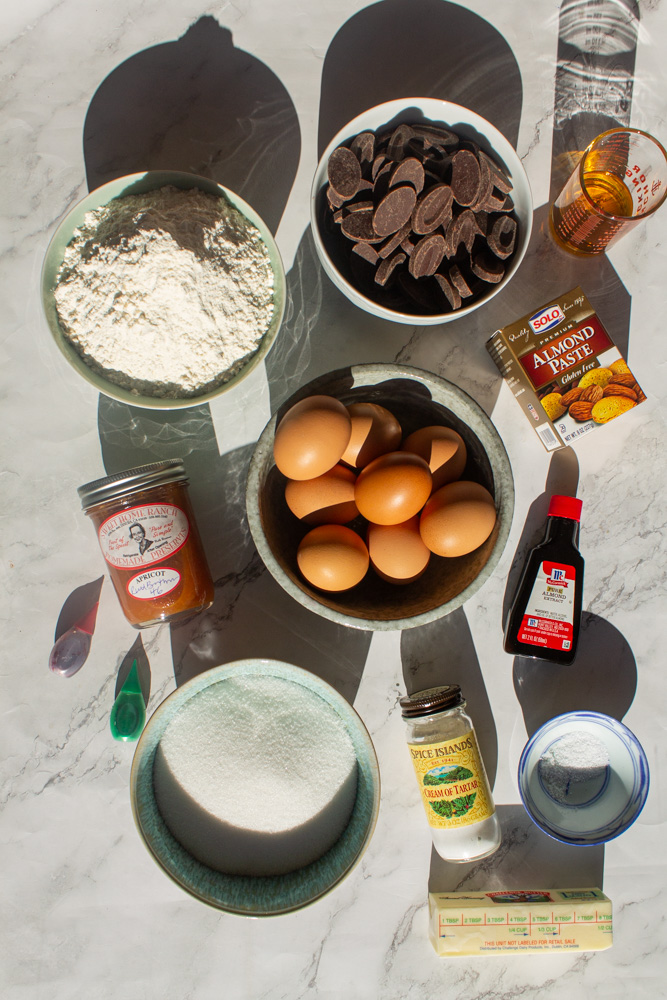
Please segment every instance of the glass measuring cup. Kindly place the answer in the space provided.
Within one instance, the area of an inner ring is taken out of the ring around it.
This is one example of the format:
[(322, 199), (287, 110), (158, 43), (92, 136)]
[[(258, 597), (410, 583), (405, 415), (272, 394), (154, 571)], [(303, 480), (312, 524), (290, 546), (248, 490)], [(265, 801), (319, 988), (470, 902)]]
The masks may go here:
[(620, 128), (601, 133), (589, 146), (550, 210), (550, 229), (558, 245), (575, 254), (590, 255), (601, 253), (660, 207), (667, 195), (667, 153), (661, 143), (640, 129)]

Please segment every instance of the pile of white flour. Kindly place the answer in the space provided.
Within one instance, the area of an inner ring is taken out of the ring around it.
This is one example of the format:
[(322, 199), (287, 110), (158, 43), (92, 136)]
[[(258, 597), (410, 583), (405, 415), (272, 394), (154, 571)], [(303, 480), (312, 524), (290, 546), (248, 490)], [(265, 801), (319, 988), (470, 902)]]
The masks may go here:
[(268, 251), (258, 230), (222, 197), (216, 197), (197, 189), (183, 190), (169, 186), (147, 193), (120, 197), (87, 215), (66, 250), (54, 292), (61, 329), (90, 367), (116, 384), (139, 394), (168, 398), (194, 396), (227, 381), (257, 349), (273, 317), (273, 274)]

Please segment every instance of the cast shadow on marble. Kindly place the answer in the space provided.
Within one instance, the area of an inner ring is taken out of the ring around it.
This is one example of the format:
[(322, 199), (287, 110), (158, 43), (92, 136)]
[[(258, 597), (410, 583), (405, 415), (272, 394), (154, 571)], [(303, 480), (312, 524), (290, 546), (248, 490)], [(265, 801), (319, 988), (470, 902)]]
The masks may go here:
[(544, 834), (531, 820), (522, 805), (495, 805), (501, 828), (501, 845), (494, 854), (477, 862), (463, 863), (445, 862), (432, 848), (428, 892), (448, 892), (551, 889), (603, 887), (604, 861), (604, 846), (579, 847), (560, 843)]
[(571, 254), (556, 245), (549, 231), (549, 210), (587, 145), (599, 134), (611, 128), (627, 125), (630, 120), (639, 11), (634, 0), (624, 0), (604, 5), (604, 17), (600, 17), (600, 0), (584, 0), (576, 4), (561, 3), (554, 83), (554, 101), (549, 204), (535, 207), (531, 240), (525, 259), (508, 288), (497, 296), (497, 328), (536, 311), (549, 301), (580, 285), (620, 351), (627, 357), (629, 335), (631, 298), (606, 254), (588, 257)]
[(382, 0), (353, 15), (339, 30), (330, 43), (323, 66), (318, 140), (318, 157), (339, 129), (361, 112), (381, 103), (405, 97), (431, 97), (459, 104), (486, 118), (516, 146), (521, 113), (522, 83), (518, 64), (509, 45), (495, 27), (471, 10), (442, 0)]
[(554, 200), (560, 192), (582, 150), (598, 135), (612, 128), (630, 126), (636, 52), (640, 15), (639, 7), (635, 0), (619, 0), (601, 5), (599, 0), (584, 0), (578, 3), (562, 3), (559, 18), (554, 93), (554, 104), (550, 201)]
[(208, 405), (167, 412), (147, 411), (100, 396), (98, 421), (104, 465), (108, 473), (176, 457), (183, 458), (190, 482), (189, 493), (215, 585), (214, 606), (187, 622), (170, 628), (174, 673), (178, 686), (212, 666), (248, 657), (264, 657), (282, 660), (310, 670), (327, 681), (352, 702), (356, 694), (370, 644), (371, 633), (345, 628), (307, 611), (284, 592), (266, 570), (251, 539), (245, 512), (245, 490), (248, 467), (254, 446), (250, 445), (220, 454)]
[(496, 726), (472, 636), (464, 610), (460, 608), (445, 617), (429, 624), (402, 632), (400, 647), (406, 693), (411, 694), (437, 685), (458, 684), (467, 703), (466, 710), (471, 717), (490, 784), (494, 784), (498, 759), (498, 746)]
[(63, 634), (83, 620), (99, 601), (102, 587), (104, 580), (104, 575), (94, 580), (76, 587), (67, 597), (61, 609), (56, 625), (54, 637), (54, 642), (58, 640)]
[(99, 86), (87, 111), (83, 141), (89, 191), (122, 175), (148, 170), (181, 170), (214, 179), (241, 196), (257, 211), (272, 232), (276, 232), (297, 172), (300, 155), (300, 131), (296, 111), (286, 88), (272, 70), (254, 56), (235, 47), (231, 32), (208, 14), (192, 24), (181, 38), (141, 51), (114, 69)]
[(583, 612), (580, 635), (574, 662), (568, 666), (553, 664), (539, 659), (516, 657), (513, 666), (514, 689), (522, 710), (528, 737), (550, 719), (562, 714), (575, 711), (592, 711), (607, 715), (622, 721), (634, 699), (637, 685), (637, 667), (631, 648), (622, 634), (610, 623), (589, 612)]
[[(528, 736), (532, 736), (536, 729), (551, 718), (570, 711), (585, 710), (601, 712), (622, 721), (634, 698), (637, 684), (637, 670), (634, 655), (624, 636), (612, 625), (595, 614), (584, 610), (576, 655), (572, 666), (557, 665), (539, 658), (515, 657), (513, 665), (514, 688), (522, 710)], [(579, 476), (579, 462), (573, 449), (567, 448), (554, 452), (551, 458), (544, 492), (537, 497), (530, 506), (509, 572), (503, 602), (502, 623), (503, 629), (514, 597), (519, 585), (522, 569), (531, 549), (543, 539), (550, 499), (555, 494), (576, 496)], [(584, 609), (586, 604), (586, 575), (584, 571)], [(584, 504), (582, 518), (586, 518), (586, 508)]]
[(143, 642), (141, 634), (138, 634), (133, 644), (124, 656), (118, 669), (114, 694), (114, 701), (118, 695), (130, 673), (134, 662), (136, 661), (138, 676), (144, 702), (148, 704), (151, 688), (151, 672), (149, 660)]
[(550, 460), (544, 492), (534, 499), (529, 508), (524, 525), (508, 574), (503, 602), (502, 617), (502, 628), (504, 629), (511, 604), (519, 585), (524, 564), (532, 548), (543, 540), (550, 500), (553, 495), (562, 495), (576, 497), (579, 478), (579, 465), (577, 456), (573, 449), (568, 447), (555, 451)]
[[(522, 89), (519, 67), (508, 43), (498, 31), (477, 14), (455, 4), (438, 0), (383, 0), (353, 15), (338, 31), (329, 46), (323, 65), (318, 134), (318, 156), (339, 129), (361, 112), (377, 104), (401, 97), (432, 97), (467, 106), (492, 122), (516, 145), (521, 115)], [(395, 362), (423, 368), (444, 376), (470, 393), (490, 415), (501, 383), (484, 349), (485, 331), (480, 337), (478, 315), (441, 326), (421, 328), (380, 320), (351, 305), (324, 274), (316, 255), (310, 229), (302, 236), (293, 267), (287, 277), (287, 309), (281, 332), (266, 362), (273, 411), (300, 385), (327, 371), (363, 362)]]

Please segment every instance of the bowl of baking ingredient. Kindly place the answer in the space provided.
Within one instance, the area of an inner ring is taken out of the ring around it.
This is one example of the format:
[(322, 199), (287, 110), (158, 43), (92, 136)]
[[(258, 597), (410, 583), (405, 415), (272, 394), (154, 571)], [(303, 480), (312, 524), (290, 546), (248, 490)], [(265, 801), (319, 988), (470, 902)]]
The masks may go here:
[(565, 714), (549, 720), (529, 740), (521, 755), (518, 772), (519, 789), (524, 806), (534, 823), (549, 836), (563, 843), (582, 846), (606, 843), (626, 831), (639, 816), (647, 798), (649, 786), (649, 770), (645, 752), (634, 734), (616, 719), (599, 713), (580, 711)]
[(42, 301), (47, 322), (58, 347), (72, 367), (100, 392), (128, 404), (157, 409), (173, 409), (203, 404), (236, 386), (261, 362), (278, 334), (285, 306), (285, 277), (280, 255), (270, 230), (242, 198), (212, 180), (180, 171), (151, 171), (117, 178), (86, 195), (61, 221), (48, 247), (41, 274)]
[(131, 772), (131, 801), (136, 825), (145, 845), (163, 871), (193, 897), (220, 910), (246, 916), (269, 916), (292, 912), (314, 902), (341, 883), (359, 861), (372, 837), (379, 809), (380, 783), (376, 753), (364, 724), (350, 704), (330, 685), (305, 669), (274, 660), (249, 659), (218, 666), (197, 676), (172, 693), (150, 717), (137, 746)]
[[(301, 387), (274, 414), (257, 442), (250, 464), (246, 490), (246, 508), (251, 533), (263, 562), (280, 585), (304, 607), (337, 623), (362, 629), (391, 630), (423, 625), (447, 615), (473, 596), (490, 576), (499, 561), (510, 531), (514, 502), (514, 487), (509, 459), (497, 431), (483, 409), (460, 388), (431, 373), (401, 364), (364, 364), (330, 372)], [(436, 461), (438, 445), (428, 441), (425, 450), (416, 438), (426, 429), (434, 436), (447, 435), (458, 443), (452, 461), (464, 458), (457, 468), (449, 470), (451, 451), (445, 453), (449, 476), (442, 479)], [(422, 534), (426, 519), (438, 528), (447, 500), (456, 506), (450, 534), (445, 523), (442, 548)], [(285, 464), (284, 445), (288, 461), (300, 447), (322, 458), (331, 471), (321, 474), (321, 466), (298, 471)], [(379, 418), (379, 437), (372, 429), (361, 448), (353, 448), (357, 424), (377, 425), (358, 411), (369, 407)], [(326, 485), (323, 501), (309, 499), (310, 486)], [(346, 414), (352, 414), (346, 436), (335, 438)], [(396, 498), (399, 514), (376, 510)], [(356, 510), (344, 503), (350, 477)], [(388, 559), (376, 556), (376, 534)], [(324, 415), (324, 442), (317, 431), (317, 421)], [(321, 575), (312, 572), (313, 558), (320, 561)], [(312, 517), (313, 506), (325, 511), (323, 518)], [(419, 564), (419, 549), (427, 548), (425, 564)], [(406, 566), (396, 565), (395, 556), (401, 551)], [(324, 401), (310, 414), (312, 401)], [(424, 479), (431, 479), (430, 495)]]
[(330, 280), (356, 305), (378, 317), (414, 325), (436, 325), (464, 316), (485, 303), (506, 286), (519, 267), (529, 244), (533, 213), (531, 191), (525, 169), (512, 145), (489, 121), (461, 106), (430, 98), (406, 98), (381, 104), (360, 114), (337, 133), (326, 148), (316, 169), (311, 192), (311, 223), (317, 255)]

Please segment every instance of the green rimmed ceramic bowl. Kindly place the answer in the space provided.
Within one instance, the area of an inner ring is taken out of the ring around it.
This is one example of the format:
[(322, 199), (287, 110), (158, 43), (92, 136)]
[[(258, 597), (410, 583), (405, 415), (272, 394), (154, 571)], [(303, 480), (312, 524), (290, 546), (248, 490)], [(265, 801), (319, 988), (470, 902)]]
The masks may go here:
[[(94, 190), (73, 207), (60, 223), (48, 246), (41, 273), (41, 297), (46, 320), (58, 348), (75, 371), (100, 392), (124, 403), (145, 408), (169, 410), (201, 405), (230, 390), (251, 373), (264, 358), (273, 344), (280, 328), (285, 309), (286, 285), (284, 269), (278, 249), (271, 233), (259, 215), (238, 195), (212, 180), (185, 172), (171, 171), (150, 171), (120, 177)], [(174, 398), (163, 398), (139, 394), (115, 384), (88, 365), (64, 334), (59, 322), (54, 293), (57, 277), (66, 249), (76, 229), (82, 225), (86, 214), (104, 206), (114, 199), (122, 196), (144, 194), (168, 185), (184, 190), (196, 188), (226, 200), (257, 229), (268, 252), (274, 279), (274, 306), (271, 321), (257, 349), (240, 369), (225, 382), (197, 395)]]
[[(327, 683), (304, 669), (275, 660), (250, 659), (219, 666), (201, 674), (173, 692), (150, 717), (137, 746), (131, 771), (131, 802), (137, 828), (154, 860), (178, 885), (197, 899), (223, 911), (248, 916), (271, 916), (292, 912), (314, 902), (342, 882), (359, 861), (372, 837), (379, 809), (380, 793), (379, 769), (373, 744), (363, 722), (352, 706)], [(278, 678), (303, 687), (322, 698), (342, 720), (353, 744), (357, 758), (358, 778), (356, 799), (348, 825), (336, 843), (318, 860), (296, 871), (280, 876), (249, 876), (227, 875), (208, 867), (193, 857), (171, 834), (158, 810), (153, 781), (153, 769), (156, 750), (167, 727), (192, 697), (231, 678), (251, 675)]]
[[(355, 628), (377, 631), (404, 629), (426, 625), (449, 614), (469, 600), (491, 576), (500, 559), (509, 536), (514, 508), (514, 486), (510, 461), (502, 441), (489, 417), (474, 399), (458, 387), (433, 373), (403, 365), (382, 363), (356, 365), (321, 375), (294, 392), (270, 419), (255, 446), (246, 483), (246, 509), (250, 531), (261, 558), (277, 582), (302, 606), (336, 623)], [(466, 555), (450, 559), (432, 558), (425, 573), (411, 584), (398, 587), (369, 572), (360, 584), (343, 592), (325, 592), (310, 585), (300, 574), (296, 557), (299, 543), (310, 527), (297, 520), (285, 502), (285, 479), (274, 464), (273, 447), (276, 427), (289, 408), (305, 397), (319, 394), (332, 396), (347, 404), (364, 401), (382, 405), (397, 417), (405, 437), (422, 426), (443, 425), (455, 429), (466, 443), (468, 458), (462, 478), (481, 483), (494, 497), (497, 517), (494, 529), (484, 543)]]

